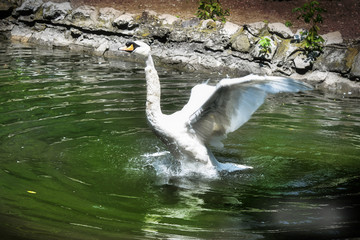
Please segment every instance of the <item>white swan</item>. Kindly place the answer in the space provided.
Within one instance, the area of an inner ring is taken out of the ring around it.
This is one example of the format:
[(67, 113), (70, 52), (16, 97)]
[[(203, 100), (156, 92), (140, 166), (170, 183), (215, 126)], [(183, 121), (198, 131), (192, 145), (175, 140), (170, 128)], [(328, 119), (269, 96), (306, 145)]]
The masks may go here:
[(249, 168), (253, 168), (248, 166), (229, 163), (221, 163), (217, 161), (208, 146), (211, 145), (222, 146), (221, 140), (225, 138), (227, 134), (236, 130), (250, 119), (251, 115), (262, 105), (268, 93), (291, 92), (295, 92), (312, 89), (311, 87), (303, 83), (288, 78), (280, 77), (249, 75), (241, 78), (225, 79), (221, 80), (216, 86), (212, 86), (205, 84), (200, 84), (193, 87), (189, 101), (181, 110), (170, 115), (166, 115), (161, 112), (160, 101), (161, 89), (159, 79), (153, 60), (150, 54), (151, 50), (149, 46), (143, 42), (139, 41), (127, 42), (125, 47), (119, 49), (124, 51), (136, 53), (146, 58), (146, 64), (145, 71), (147, 87), (146, 116), (154, 132), (167, 146), (170, 151), (175, 157), (194, 162), (200, 167), (206, 167), (220, 171), (225, 170), (230, 172)]

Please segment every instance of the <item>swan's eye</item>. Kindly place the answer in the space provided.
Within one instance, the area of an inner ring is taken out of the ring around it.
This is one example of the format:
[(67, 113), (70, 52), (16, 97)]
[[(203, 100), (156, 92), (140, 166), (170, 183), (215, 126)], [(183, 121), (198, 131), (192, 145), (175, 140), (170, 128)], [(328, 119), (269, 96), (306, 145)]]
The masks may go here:
[(133, 43), (134, 42), (126, 42), (125, 46), (126, 44), (126, 47), (130, 47)]

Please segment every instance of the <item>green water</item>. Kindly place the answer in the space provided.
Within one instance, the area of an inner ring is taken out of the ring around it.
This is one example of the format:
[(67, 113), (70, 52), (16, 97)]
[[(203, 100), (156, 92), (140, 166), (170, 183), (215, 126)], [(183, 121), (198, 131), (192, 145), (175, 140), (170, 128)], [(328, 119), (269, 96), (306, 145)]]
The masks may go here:
[[(335, 239), (360, 237), (360, 221), (357, 214), (360, 209), (360, 98), (329, 97), (317, 91), (303, 93), (271, 96), (255, 114), (251, 120), (235, 133), (229, 135), (224, 149), (213, 149), (219, 161), (233, 162), (253, 166), (254, 170), (222, 175), (217, 178), (207, 178), (206, 173), (183, 176), (172, 169), (171, 164), (173, 160), (147, 126), (144, 112), (145, 86), (143, 66), (139, 64), (57, 50), (44, 49), (16, 44), (1, 43), (0, 48), (0, 228), (2, 239), (297, 239)], [(158, 68), (163, 87), (162, 106), (166, 113), (178, 110), (186, 103), (191, 87), (208, 79), (213, 83), (222, 76), (180, 72), (163, 68)]]

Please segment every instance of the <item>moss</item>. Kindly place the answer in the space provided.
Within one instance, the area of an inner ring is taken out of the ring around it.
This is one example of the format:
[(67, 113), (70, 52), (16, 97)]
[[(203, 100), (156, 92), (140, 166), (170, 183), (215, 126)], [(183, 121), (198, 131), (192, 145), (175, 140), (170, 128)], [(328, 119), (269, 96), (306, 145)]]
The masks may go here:
[(280, 44), (278, 44), (277, 52), (276, 53), (275, 58), (277, 58), (282, 59), (286, 57), (286, 54), (290, 47), (291, 41), (291, 39), (286, 39), (282, 40)]
[(215, 21), (208, 21), (206, 25), (206, 28), (209, 29), (216, 29), (216, 25), (217, 26)]
[(236, 40), (238, 36), (242, 34), (244, 31), (244, 27), (241, 27), (236, 33), (231, 36), (230, 41), (232, 43)]
[(43, 18), (43, 8), (42, 5), (34, 15), (34, 20), (42, 20)]
[(346, 54), (345, 55), (345, 63), (347, 68), (351, 69), (355, 58), (358, 53), (359, 53), (359, 49), (357, 48), (349, 47), (347, 50)]

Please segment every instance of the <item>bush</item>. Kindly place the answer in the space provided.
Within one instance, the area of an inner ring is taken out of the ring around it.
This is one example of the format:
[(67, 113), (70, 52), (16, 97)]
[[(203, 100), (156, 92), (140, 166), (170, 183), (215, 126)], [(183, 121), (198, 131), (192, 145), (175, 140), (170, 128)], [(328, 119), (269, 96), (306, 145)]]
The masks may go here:
[(210, 19), (215, 20), (213, 21), (219, 20), (223, 22), (226, 22), (225, 16), (229, 16), (230, 14), (228, 9), (224, 10), (221, 5), (219, 1), (220, 0), (200, 0), (198, 9), (196, 13), (196, 15), (198, 18), (206, 20), (206, 19)]
[(322, 51), (324, 40), (318, 33), (320, 29), (318, 25), (318, 24), (323, 22), (323, 18), (321, 14), (322, 13), (327, 11), (319, 6), (319, 3), (316, 1), (311, 1), (306, 3), (301, 7), (292, 9), (294, 13), (295, 12), (299, 13), (298, 17), (296, 18), (304, 20), (305, 23), (311, 25), (310, 29), (306, 33), (302, 33), (302, 34), (306, 34), (305, 41), (304, 39), (303, 45), (305, 49), (309, 52), (316, 51)]

